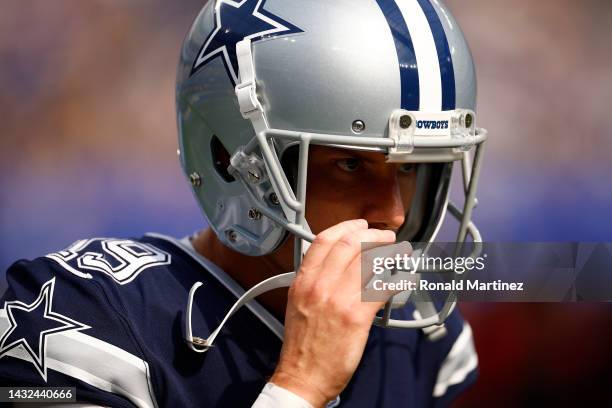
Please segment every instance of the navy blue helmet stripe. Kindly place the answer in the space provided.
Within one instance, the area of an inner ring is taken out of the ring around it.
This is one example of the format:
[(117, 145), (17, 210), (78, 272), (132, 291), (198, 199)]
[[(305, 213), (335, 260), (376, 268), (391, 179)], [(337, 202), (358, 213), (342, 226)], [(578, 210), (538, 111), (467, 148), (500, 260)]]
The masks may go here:
[(456, 108), (456, 91), (454, 69), (450, 50), (447, 37), (439, 17), (429, 0), (417, 0), (423, 11), (429, 23), (434, 39), (437, 51), (440, 67), (442, 86), (442, 110), (452, 110)]
[(400, 72), (401, 90), (401, 108), (415, 111), (419, 109), (420, 100), (419, 89), (419, 80), (417, 62), (416, 56), (413, 44), (408, 28), (400, 10), (394, 0), (376, 0), (389, 25), (394, 41), (397, 53)]

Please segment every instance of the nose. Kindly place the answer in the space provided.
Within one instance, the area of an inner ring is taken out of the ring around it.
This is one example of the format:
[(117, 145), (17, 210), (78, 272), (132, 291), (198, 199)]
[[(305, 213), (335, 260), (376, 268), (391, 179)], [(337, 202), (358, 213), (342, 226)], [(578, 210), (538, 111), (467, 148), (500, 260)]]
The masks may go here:
[(396, 172), (391, 176), (379, 179), (374, 182), (370, 185), (367, 204), (364, 208), (363, 218), (368, 221), (370, 228), (383, 229), (397, 231), (404, 223), (407, 210), (404, 205), (402, 198), (400, 186), (398, 182)]

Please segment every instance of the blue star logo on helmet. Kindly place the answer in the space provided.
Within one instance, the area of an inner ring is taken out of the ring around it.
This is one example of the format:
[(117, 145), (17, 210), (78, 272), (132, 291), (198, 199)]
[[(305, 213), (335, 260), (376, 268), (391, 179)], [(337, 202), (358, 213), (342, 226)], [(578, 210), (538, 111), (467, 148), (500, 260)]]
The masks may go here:
[(215, 27), (202, 46), (193, 65), (190, 76), (194, 74), (201, 68), (217, 57), (221, 57), (231, 80), (234, 85), (238, 82), (238, 63), (236, 51), (236, 46), (238, 42), (246, 38), (253, 42), (263, 39), (303, 32), (301, 29), (264, 9), (266, 0), (244, 0), (240, 1), (222, 0), (217, 0), (215, 6)]

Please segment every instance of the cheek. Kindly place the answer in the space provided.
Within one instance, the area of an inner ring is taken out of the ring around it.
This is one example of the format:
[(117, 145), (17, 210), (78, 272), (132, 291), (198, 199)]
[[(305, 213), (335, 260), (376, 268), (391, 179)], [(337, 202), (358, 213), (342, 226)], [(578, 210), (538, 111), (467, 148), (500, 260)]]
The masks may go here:
[(416, 174), (411, 174), (404, 177), (401, 177), (399, 181), (400, 192), (403, 205), (405, 209), (410, 209), (416, 188)]
[(350, 193), (344, 186), (326, 181), (319, 181), (316, 183), (309, 183), (307, 191), (306, 216), (313, 234), (316, 234), (334, 225), (346, 220), (359, 218), (361, 213), (357, 204), (359, 203), (355, 195)]

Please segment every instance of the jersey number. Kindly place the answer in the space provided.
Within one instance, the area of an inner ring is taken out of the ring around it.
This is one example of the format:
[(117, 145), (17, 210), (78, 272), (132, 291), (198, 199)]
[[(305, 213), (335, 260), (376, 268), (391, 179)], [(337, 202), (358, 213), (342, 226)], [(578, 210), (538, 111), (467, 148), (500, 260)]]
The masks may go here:
[(65, 250), (47, 255), (47, 257), (53, 259), (70, 272), (84, 278), (92, 278), (91, 272), (100, 272), (109, 276), (122, 285), (129, 283), (145, 270), (154, 266), (165, 265), (171, 263), (171, 255), (149, 244), (128, 240), (95, 238), (93, 239), (77, 241)]

